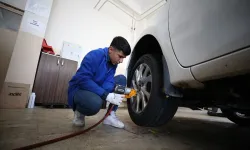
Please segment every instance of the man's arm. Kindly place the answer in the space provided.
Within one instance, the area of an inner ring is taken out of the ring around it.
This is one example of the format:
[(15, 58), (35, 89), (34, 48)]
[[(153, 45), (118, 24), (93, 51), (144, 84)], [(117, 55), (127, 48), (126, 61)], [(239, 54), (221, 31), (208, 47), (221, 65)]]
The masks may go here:
[(107, 92), (111, 92), (110, 93), (114, 91), (115, 85), (114, 77), (115, 73), (115, 69), (111, 71), (106, 79), (102, 85), (102, 89), (103, 87)]
[(95, 65), (96, 62), (92, 60), (94, 59), (93, 53), (90, 52), (90, 53), (85, 56), (81, 64), (81, 68), (79, 70), (79, 74), (78, 83), (80, 88), (84, 90), (87, 90), (91, 92), (95, 93), (104, 99), (106, 99), (108, 93), (101, 87), (92, 80), (95, 71), (95, 67), (91, 67), (91, 66)]

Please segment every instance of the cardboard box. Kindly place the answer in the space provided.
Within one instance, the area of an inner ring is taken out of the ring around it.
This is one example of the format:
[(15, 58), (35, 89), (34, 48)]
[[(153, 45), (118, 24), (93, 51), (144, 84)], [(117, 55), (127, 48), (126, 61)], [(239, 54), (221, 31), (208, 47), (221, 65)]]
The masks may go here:
[(15, 83), (5, 82), (2, 89), (0, 97), (0, 108), (24, 108), (27, 106), (29, 94), (29, 90), (30, 86), (29, 84)]

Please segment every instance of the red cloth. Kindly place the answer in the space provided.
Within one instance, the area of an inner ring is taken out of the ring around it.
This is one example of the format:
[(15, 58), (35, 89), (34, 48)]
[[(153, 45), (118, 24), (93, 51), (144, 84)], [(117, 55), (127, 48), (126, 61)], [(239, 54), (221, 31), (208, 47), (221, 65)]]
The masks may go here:
[(49, 46), (46, 41), (47, 40), (43, 39), (42, 48), (42, 50), (43, 52), (55, 55), (55, 53), (52, 47), (53, 46)]

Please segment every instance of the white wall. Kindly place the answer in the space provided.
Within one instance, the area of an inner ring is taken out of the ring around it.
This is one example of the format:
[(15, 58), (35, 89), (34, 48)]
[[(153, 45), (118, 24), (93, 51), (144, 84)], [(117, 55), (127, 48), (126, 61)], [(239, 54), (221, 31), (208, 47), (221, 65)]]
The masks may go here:
[[(59, 54), (62, 47), (63, 41), (65, 41), (76, 44), (81, 45), (85, 54), (93, 49), (105, 47), (109, 46), (114, 36), (122, 36), (127, 39), (130, 44), (132, 43), (131, 38), (131, 32), (130, 27), (116, 20), (110, 16), (100, 11), (97, 11), (94, 7), (99, 0), (76, 0), (72, 1), (68, 0), (54, 0), (45, 36), (48, 44), (52, 46), (57, 54)], [(124, 74), (126, 65), (128, 59), (124, 59), (124, 63), (120, 64), (117, 70), (117, 74), (121, 73)], [(112, 9), (109, 11), (113, 11)]]

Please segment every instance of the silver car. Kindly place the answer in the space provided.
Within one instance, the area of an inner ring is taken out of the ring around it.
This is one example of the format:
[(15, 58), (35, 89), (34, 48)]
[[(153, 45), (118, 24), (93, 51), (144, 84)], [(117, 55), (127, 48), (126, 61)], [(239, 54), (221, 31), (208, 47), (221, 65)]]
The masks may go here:
[(147, 27), (140, 35), (133, 49), (127, 68), (128, 86), (135, 88), (138, 92), (137, 96), (128, 100), (128, 108), (130, 116), (134, 123), (141, 126), (160, 126), (171, 120), (179, 106), (195, 109), (199, 109), (205, 107), (217, 107), (221, 109), (225, 116), (234, 122), (240, 125), (250, 125), (250, 97), (249, 93), (250, 89), (250, 0), (167, 0), (166, 4), (157, 12), (152, 15), (146, 21)]

